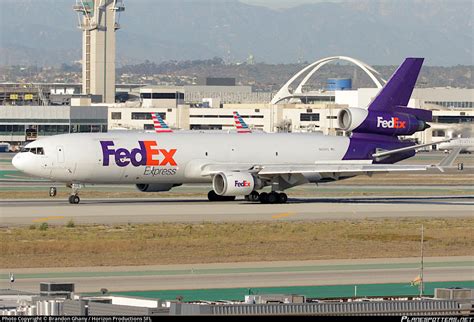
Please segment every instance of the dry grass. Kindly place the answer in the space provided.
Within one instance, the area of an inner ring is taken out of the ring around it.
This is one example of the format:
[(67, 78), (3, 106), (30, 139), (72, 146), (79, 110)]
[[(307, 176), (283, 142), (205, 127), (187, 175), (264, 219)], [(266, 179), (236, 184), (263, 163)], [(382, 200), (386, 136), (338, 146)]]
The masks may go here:
[(57, 226), (41, 231), (37, 227), (15, 228), (5, 228), (0, 230), (1, 268), (99, 266), (198, 263), (223, 262), (332, 259), (361, 258), (413, 257), (419, 255), (419, 240), (421, 223), (425, 225), (425, 256), (439, 256), (474, 255), (474, 218), (458, 219), (389, 219), (381, 220), (297, 222), (247, 223), (155, 224), (102, 226), (77, 226), (73, 227)]

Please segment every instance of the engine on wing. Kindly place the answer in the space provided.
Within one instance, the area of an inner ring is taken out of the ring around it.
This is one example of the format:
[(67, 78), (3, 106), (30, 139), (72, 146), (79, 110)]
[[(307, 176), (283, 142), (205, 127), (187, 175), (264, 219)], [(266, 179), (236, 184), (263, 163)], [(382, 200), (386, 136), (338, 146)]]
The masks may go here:
[(168, 191), (172, 188), (176, 186), (178, 186), (181, 184), (161, 183), (153, 184), (136, 184), (137, 189), (142, 192), (157, 192)]
[(421, 120), (416, 116), (409, 113), (410, 108), (402, 108), (403, 112), (397, 111), (372, 111), (360, 108), (343, 108), (338, 115), (338, 119), (339, 127), (344, 130), (356, 133), (371, 133), (391, 136), (406, 135), (410, 135), (430, 127), (425, 121)]
[(253, 176), (249, 173), (243, 172), (231, 172), (227, 173), (220, 173), (216, 174), (213, 178), (213, 189), (218, 195), (223, 196), (234, 196), (247, 195), (251, 193), (254, 189), (255, 185), (255, 180)]

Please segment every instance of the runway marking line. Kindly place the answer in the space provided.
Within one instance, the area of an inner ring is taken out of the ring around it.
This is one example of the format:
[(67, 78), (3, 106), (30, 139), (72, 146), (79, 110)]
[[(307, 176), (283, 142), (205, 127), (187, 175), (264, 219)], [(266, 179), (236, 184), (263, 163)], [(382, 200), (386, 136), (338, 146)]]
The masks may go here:
[(51, 220), (59, 219), (63, 219), (66, 217), (62, 216), (50, 216), (46, 217), (38, 218), (31, 221), (36, 222), (41, 222)]
[(296, 215), (296, 213), (290, 212), (289, 213), (285, 213), (277, 214), (272, 216), (272, 219), (278, 219), (287, 217), (291, 216)]

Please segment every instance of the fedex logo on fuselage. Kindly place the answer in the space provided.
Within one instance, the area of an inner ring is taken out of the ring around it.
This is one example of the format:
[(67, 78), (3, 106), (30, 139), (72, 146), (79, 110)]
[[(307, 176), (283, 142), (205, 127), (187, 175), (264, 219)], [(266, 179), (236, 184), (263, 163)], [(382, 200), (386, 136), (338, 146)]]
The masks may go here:
[(406, 126), (406, 121), (402, 121), (397, 117), (393, 117), (389, 120), (385, 120), (383, 117), (379, 116), (377, 118), (377, 127), (388, 128), (392, 129), (396, 129), (405, 128)]
[(139, 147), (129, 150), (125, 148), (120, 148), (114, 149), (114, 141), (100, 141), (103, 154), (103, 166), (109, 166), (111, 157), (114, 160), (116, 165), (120, 167), (125, 167), (131, 163), (134, 167), (143, 166), (164, 166), (168, 165), (173, 166), (178, 166), (174, 159), (174, 155), (178, 149), (172, 149), (168, 150), (164, 149), (159, 149), (156, 141), (138, 141)]
[(250, 187), (251, 185), (251, 183), (249, 181), (245, 180), (241, 181), (235, 180), (235, 184), (234, 182), (235, 187)]

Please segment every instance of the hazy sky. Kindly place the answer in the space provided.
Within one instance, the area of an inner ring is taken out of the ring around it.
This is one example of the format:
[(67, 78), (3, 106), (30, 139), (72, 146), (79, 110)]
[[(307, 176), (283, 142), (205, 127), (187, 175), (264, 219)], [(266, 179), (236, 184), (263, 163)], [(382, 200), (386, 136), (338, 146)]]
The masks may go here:
[(291, 7), (307, 3), (326, 2), (338, 2), (341, 0), (240, 0), (241, 2), (251, 4), (264, 6), (274, 8), (284, 8)]

